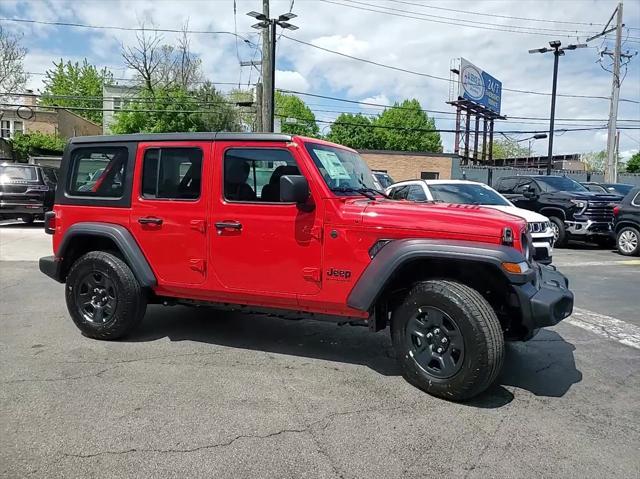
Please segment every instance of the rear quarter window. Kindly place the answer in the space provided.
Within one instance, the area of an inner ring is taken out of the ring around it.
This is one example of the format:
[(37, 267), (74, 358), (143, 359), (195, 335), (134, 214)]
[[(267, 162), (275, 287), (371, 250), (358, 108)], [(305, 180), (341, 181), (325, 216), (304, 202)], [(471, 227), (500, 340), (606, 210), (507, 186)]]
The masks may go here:
[(83, 196), (101, 198), (112, 198), (117, 199), (123, 196), (127, 173), (128, 151), (125, 147), (104, 146), (100, 147), (76, 148), (71, 155), (68, 194), (75, 196)]

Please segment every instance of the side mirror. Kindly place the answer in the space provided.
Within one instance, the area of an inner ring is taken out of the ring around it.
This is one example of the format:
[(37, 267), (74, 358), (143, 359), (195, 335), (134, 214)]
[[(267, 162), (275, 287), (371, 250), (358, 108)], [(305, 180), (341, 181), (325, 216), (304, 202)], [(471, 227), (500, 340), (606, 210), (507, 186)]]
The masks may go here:
[(285, 175), (280, 178), (280, 201), (290, 203), (303, 204), (307, 202), (310, 192), (308, 183), (305, 177), (300, 175)]
[(532, 189), (531, 188), (527, 188), (523, 190), (523, 196), (526, 198), (531, 199), (537, 197), (537, 196), (536, 192)]

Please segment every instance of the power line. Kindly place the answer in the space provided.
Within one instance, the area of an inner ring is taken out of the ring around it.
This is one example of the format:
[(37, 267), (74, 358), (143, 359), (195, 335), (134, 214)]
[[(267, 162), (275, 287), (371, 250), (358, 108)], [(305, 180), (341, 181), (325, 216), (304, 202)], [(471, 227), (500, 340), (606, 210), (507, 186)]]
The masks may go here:
[[(284, 35), (283, 37), (294, 42), (302, 44), (330, 53), (354, 60), (392, 70), (448, 82), (452, 81), (448, 78), (442, 77), (407, 69), (389, 65), (358, 57), (333, 50)], [(560, 97), (596, 99), (610, 100), (610, 98), (605, 96), (577, 95), (569, 94), (556, 94)], [(502, 90), (519, 93), (550, 96), (551, 93), (514, 89), (503, 87)], [(620, 101), (640, 104), (640, 101), (625, 99), (620, 99)]]
[[(343, 0), (341, 1), (368, 7), (372, 7), (385, 9), (377, 12), (385, 14), (394, 15), (390, 12), (399, 12), (405, 15), (409, 14), (420, 15), (420, 17), (413, 17), (418, 20), (432, 21), (428, 18), (434, 18), (448, 21), (469, 23), (471, 25), (464, 25), (462, 26), (474, 27), (474, 25), (480, 25), (486, 27), (493, 27), (497, 24), (470, 20), (434, 15), (403, 9), (394, 8), (384, 5), (373, 5), (356, 0)], [(534, 27), (515, 25), (499, 25), (504, 27), (530, 30), (530, 32), (522, 32), (520, 33), (547, 32), (557, 33), (560, 32), (576, 34), (581, 33), (593, 34), (593, 31), (577, 30), (566, 30), (555, 28)], [(343, 6), (352, 6), (348, 5), (343, 4)]]
[[(215, 82), (207, 80), (202, 80), (198, 81), (191, 82), (197, 84), (202, 84), (209, 83), (213, 85), (225, 85), (236, 86), (238, 82)], [(138, 80), (135, 78), (113, 77), (112, 79), (116, 81), (121, 81), (134, 82)], [(24, 72), (29, 75), (41, 76), (45, 76), (48, 74), (45, 72)], [(103, 67), (109, 69), (118, 69), (120, 68), (107, 67)], [(252, 85), (256, 85), (253, 83), (250, 83), (246, 86)]]
[[(81, 107), (71, 106), (46, 105), (40, 107), (42, 108), (58, 110), (61, 109), (66, 110), (89, 111), (114, 112), (141, 113), (175, 113), (206, 114), (210, 114), (213, 110), (193, 110), (171, 109), (173, 110), (165, 109), (131, 109), (123, 108), (119, 109), (111, 108)], [(35, 107), (21, 104), (7, 103), (0, 103), (0, 105), (11, 107), (24, 107), (30, 109)]]

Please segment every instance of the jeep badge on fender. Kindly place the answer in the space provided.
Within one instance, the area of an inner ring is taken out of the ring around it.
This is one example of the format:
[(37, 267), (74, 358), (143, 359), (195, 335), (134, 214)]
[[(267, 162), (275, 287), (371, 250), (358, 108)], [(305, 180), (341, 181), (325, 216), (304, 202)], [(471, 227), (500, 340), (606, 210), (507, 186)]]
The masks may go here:
[[(282, 317), (307, 317), (368, 326), (372, 333), (390, 328), (395, 353), (407, 381), (431, 394), (451, 400), (467, 400), (488, 388), (500, 373), (505, 351), (504, 339), (527, 341), (542, 327), (554, 325), (571, 314), (574, 300), (566, 279), (558, 270), (535, 263), (525, 220), (497, 210), (460, 208), (444, 203), (418, 203), (392, 200), (376, 189), (371, 171), (357, 151), (327, 141), (283, 134), (218, 132), (89, 136), (72, 138), (64, 151), (54, 207), (45, 217), (45, 231), (53, 236), (53, 256), (40, 258), (40, 271), (65, 285), (65, 298), (70, 317), (85, 336), (106, 341), (123, 337), (140, 324), (148, 304), (176, 304), (239, 309)], [(329, 238), (309, 232), (332, 231)], [(155, 327), (151, 316), (143, 328)]]

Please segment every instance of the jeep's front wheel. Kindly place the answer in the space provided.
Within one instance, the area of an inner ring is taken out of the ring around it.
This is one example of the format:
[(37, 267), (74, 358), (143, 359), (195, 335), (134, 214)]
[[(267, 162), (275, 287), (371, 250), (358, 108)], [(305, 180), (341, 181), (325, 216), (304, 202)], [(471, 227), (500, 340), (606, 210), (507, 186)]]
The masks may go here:
[(405, 379), (419, 388), (435, 396), (457, 401), (468, 399), (486, 390), (494, 381), (501, 370), (504, 354), (504, 338), (500, 323), (488, 302), (474, 289), (456, 282), (444, 280), (432, 280), (419, 283), (413, 288), (400, 306), (393, 313), (391, 331), (394, 348), (401, 365)]
[(72, 266), (66, 281), (66, 301), (69, 312), (76, 326), (88, 337), (105, 340), (117, 339), (127, 334), (141, 322), (146, 310), (147, 299), (131, 270), (125, 262), (111, 253), (97, 251), (84, 254)]

